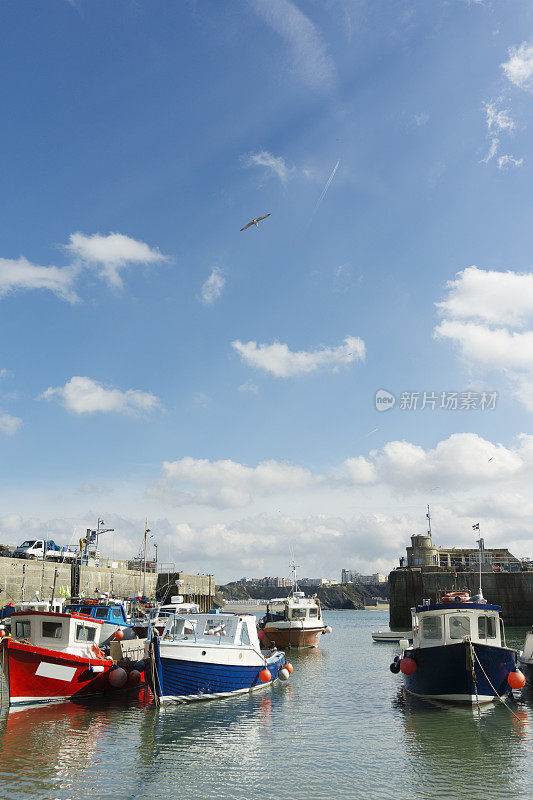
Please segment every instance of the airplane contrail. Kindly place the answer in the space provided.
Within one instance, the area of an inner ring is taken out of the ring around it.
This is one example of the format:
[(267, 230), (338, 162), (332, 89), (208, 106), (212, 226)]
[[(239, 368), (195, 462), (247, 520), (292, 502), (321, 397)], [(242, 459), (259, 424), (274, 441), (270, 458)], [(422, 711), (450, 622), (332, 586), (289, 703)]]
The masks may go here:
[(333, 169), (324, 187), (311, 216), (311, 219), (315, 215), (329, 188), (333, 180), (340, 163), (340, 160), (338, 160)]

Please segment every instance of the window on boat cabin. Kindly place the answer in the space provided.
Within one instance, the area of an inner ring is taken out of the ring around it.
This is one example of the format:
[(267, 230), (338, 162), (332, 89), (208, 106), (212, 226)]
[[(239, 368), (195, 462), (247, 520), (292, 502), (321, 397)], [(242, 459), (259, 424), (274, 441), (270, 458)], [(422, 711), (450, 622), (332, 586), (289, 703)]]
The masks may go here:
[(480, 639), (496, 639), (496, 620), (494, 616), (487, 616), (483, 615), (478, 617), (478, 634)]
[(122, 619), (122, 614), (121, 609), (117, 608), (113, 608), (113, 615), (115, 618), (119, 618)]
[(207, 619), (204, 631), (204, 635), (217, 635), (226, 636), (226, 627), (225, 623), (219, 621), (221, 620), (211, 619)]
[(25, 639), (30, 637), (30, 620), (24, 620), (22, 621), (16, 621), (15, 630), (15, 634), (17, 639)]
[(317, 618), (318, 616), (318, 607), (314, 607), (309, 609), (309, 617), (312, 618)]
[(95, 616), (98, 619), (107, 619), (108, 611), (109, 610), (105, 607), (100, 607), (96, 609)]
[(294, 608), (292, 611), (291, 618), (295, 620), (302, 620), (306, 618), (306, 609), (304, 608)]
[(247, 626), (245, 623), (242, 623), (241, 634), (241, 645), (250, 645), (250, 639)]
[(45, 638), (61, 639), (62, 637), (63, 624), (61, 623), (49, 621), (42, 621), (42, 637)]
[(438, 615), (433, 616), (425, 617), (422, 621), (422, 637), (427, 640), (442, 640), (442, 617)]
[(84, 607), (82, 606), (79, 611), (79, 613), (80, 613), (87, 616), (91, 616), (92, 608), (93, 607), (87, 606)]
[(96, 632), (95, 628), (91, 627), (84, 626), (83, 624), (77, 624), (76, 627), (76, 641), (81, 642), (93, 642), (95, 639), (95, 634)]
[(462, 639), (466, 636), (470, 636), (470, 618), (466, 615), (449, 616), (449, 629), (450, 639), (455, 640)]

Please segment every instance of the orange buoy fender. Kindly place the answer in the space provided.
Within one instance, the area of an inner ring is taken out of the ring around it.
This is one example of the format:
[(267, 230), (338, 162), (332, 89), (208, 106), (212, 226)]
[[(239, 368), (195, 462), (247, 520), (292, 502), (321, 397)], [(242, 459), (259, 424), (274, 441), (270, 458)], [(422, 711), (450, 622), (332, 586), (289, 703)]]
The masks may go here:
[(417, 667), (416, 661), (413, 659), (408, 657), (404, 657), (400, 663), (400, 669), (403, 674), (408, 675), (412, 675), (416, 671)]
[(284, 668), (290, 673), (288, 674), (292, 674), (293, 670), (293, 667), (291, 663), (290, 662), (286, 662), (284, 666)]
[(524, 675), (521, 671), (517, 669), (517, 670), (510, 672), (508, 676), (508, 682), (512, 689), (519, 689), (523, 688), (526, 682), (526, 679)]
[(265, 683), (270, 681), (271, 679), (271, 674), (269, 670), (265, 668), (259, 674), (259, 678), (261, 682)]

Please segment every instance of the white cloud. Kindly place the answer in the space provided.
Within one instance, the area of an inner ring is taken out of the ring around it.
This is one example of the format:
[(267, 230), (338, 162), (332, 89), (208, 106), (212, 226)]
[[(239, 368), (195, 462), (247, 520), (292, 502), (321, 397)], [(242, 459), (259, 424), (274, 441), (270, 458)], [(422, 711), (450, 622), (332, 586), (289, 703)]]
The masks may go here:
[(301, 466), (270, 460), (251, 467), (232, 460), (213, 461), (188, 457), (163, 463), (161, 477), (150, 490), (151, 495), (172, 505), (203, 505), (221, 509), (245, 507), (266, 496), (275, 496), (280, 503), (282, 497), (311, 492), (324, 496), (331, 491), (350, 491), (358, 487), (382, 487), (389, 490), (406, 489), (414, 485), (425, 492), (438, 481), (440, 487), (450, 490), (467, 489), (491, 483), (501, 485), (518, 477), (533, 478), (533, 436), (521, 435), (516, 446), (511, 448), (490, 442), (473, 433), (457, 433), (440, 442), (433, 448), (425, 449), (419, 445), (406, 441), (392, 441), (364, 456), (351, 457), (327, 474), (314, 473)]
[(454, 280), (447, 282), (448, 296), (442, 301), (436, 304), (440, 314), (444, 317), (458, 319), (477, 319), (489, 323), (520, 326), (533, 321), (533, 273), (504, 272), (470, 266), (459, 272)]
[(451, 340), (460, 346), (463, 356), (468, 360), (490, 369), (507, 370), (505, 369), (533, 370), (533, 331), (522, 332), (510, 331), (504, 328), (493, 329), (475, 322), (462, 322), (445, 320), (435, 328), (435, 337)]
[(295, 167), (288, 167), (283, 158), (279, 156), (275, 156), (267, 151), (263, 150), (256, 153), (251, 153), (241, 157), (241, 161), (244, 167), (262, 167), (278, 177), (280, 181), (284, 184), (296, 173)]
[[(102, 539), (103, 555), (123, 558), (138, 554), (146, 514), (158, 544), (160, 560), (173, 562), (186, 572), (214, 573), (218, 582), (247, 575), (284, 575), (288, 573), (289, 543), (293, 546), (302, 576), (339, 576), (342, 566), (366, 573), (390, 570), (404, 553), (412, 534), (424, 532), (426, 503), (430, 501), (435, 544), (445, 546), (470, 546), (473, 540), (471, 524), (479, 521), (488, 547), (508, 546), (517, 557), (533, 553), (533, 522), (531, 488), (533, 477), (533, 436), (523, 434), (511, 442), (499, 443), (472, 433), (455, 434), (424, 447), (417, 441), (392, 441), (364, 454), (354, 450), (343, 462), (325, 471), (271, 460), (250, 466), (237, 461), (184, 458), (169, 462), (162, 468), (160, 480), (147, 492), (139, 476), (113, 484), (113, 514), (103, 510), (105, 522), (117, 532)], [(75, 543), (86, 528), (95, 524), (94, 502), (100, 498), (90, 496), (91, 484), (80, 493), (78, 483), (69, 486), (48, 484), (30, 493), (26, 488), (0, 487), (0, 503), (13, 509), (25, 507), (26, 519), (14, 513), (0, 519), (5, 542), (16, 544), (23, 538), (41, 531), (62, 544)], [(59, 494), (65, 519), (54, 519)], [(38, 514), (26, 506), (30, 496)]]
[(498, 109), (495, 102), (492, 101), (484, 104), (486, 115), (487, 128), (491, 132), (496, 132), (505, 131), (510, 132), (514, 130), (516, 125), (511, 117), (508, 109)]
[(499, 138), (495, 137), (491, 137), (490, 146), (488, 152), (482, 160), (483, 163), (487, 163), (495, 157), (498, 151), (500, 142)]
[(524, 89), (533, 89), (533, 83), (532, 79), (533, 73), (533, 43), (524, 42), (518, 47), (510, 47), (508, 51), (509, 59), (501, 65), (507, 78), (515, 85)]
[(449, 294), (445, 300), (436, 305), (444, 319), (434, 329), (435, 338), (449, 340), (458, 346), (469, 367), (486, 372), (497, 370), (509, 379), (513, 393), (531, 411), (533, 405), (529, 398), (528, 391), (533, 385), (533, 329), (521, 330), (533, 322), (533, 273), (500, 272), (469, 267), (458, 274), (456, 280), (448, 283)]
[(421, 112), (416, 114), (412, 115), (412, 119), (416, 126), (419, 127), (426, 125), (430, 119), (430, 115), (426, 112)]
[(151, 393), (129, 389), (124, 392), (114, 388), (106, 387), (94, 380), (87, 377), (74, 376), (61, 387), (49, 387), (38, 399), (57, 399), (70, 412), (76, 414), (90, 414), (98, 412), (138, 413), (151, 411), (160, 407), (160, 400)]
[(54, 266), (44, 267), (33, 264), (22, 256), (17, 259), (0, 258), (0, 297), (15, 291), (36, 290), (42, 289), (50, 291), (62, 299), (73, 303), (79, 300), (73, 287), (79, 271), (72, 267), (59, 268)]
[(120, 271), (132, 264), (152, 264), (169, 260), (155, 248), (151, 248), (144, 243), (120, 234), (86, 236), (80, 233), (70, 235), (70, 243), (63, 248), (75, 259), (74, 263), (64, 267), (48, 266), (40, 266), (32, 263), (22, 256), (16, 259), (0, 258), (0, 298), (12, 292), (30, 290), (48, 290), (60, 298), (72, 303), (78, 302), (79, 298), (74, 287), (84, 267), (98, 268), (100, 277), (113, 286), (120, 288), (123, 284)]
[(231, 460), (212, 461), (187, 457), (176, 461), (163, 463), (163, 474), (157, 485), (150, 490), (152, 494), (173, 504), (204, 504), (219, 508), (236, 508), (248, 505), (255, 494), (263, 495), (271, 493), (275, 490), (294, 491), (310, 485), (314, 480), (310, 472), (303, 468), (271, 460), (261, 463), (256, 467), (252, 468)]
[(216, 266), (201, 287), (201, 298), (204, 304), (211, 305), (220, 297), (224, 288), (226, 281), (223, 271)]
[(510, 167), (519, 167), (523, 165), (524, 160), (523, 158), (517, 159), (509, 155), (505, 155), (498, 158), (498, 165), (499, 169), (502, 169)]
[[(497, 104), (494, 100), (484, 104), (488, 133), (490, 137), (490, 146), (486, 155), (482, 160), (483, 163), (487, 163), (493, 159), (499, 151), (500, 141), (499, 135), (504, 134), (512, 134), (517, 125), (511, 117), (508, 109), (498, 108)], [(499, 169), (522, 166), (524, 158), (517, 159), (510, 155), (501, 155), (497, 161)]]
[(120, 271), (132, 264), (140, 264), (149, 265), (163, 262), (169, 260), (156, 248), (151, 248), (145, 243), (118, 233), (112, 233), (106, 236), (98, 234), (86, 235), (79, 232), (70, 235), (70, 243), (64, 247), (69, 253), (85, 265), (98, 268), (100, 277), (116, 288), (122, 288), (123, 283)]
[(13, 435), (19, 430), (23, 423), (23, 420), (8, 413), (0, 411), (0, 432), (7, 435)]
[(241, 391), (253, 394), (258, 394), (259, 390), (259, 386), (251, 380), (248, 380), (242, 384), (238, 388), (238, 390)]
[(287, 0), (248, 0), (255, 13), (259, 16), (278, 34), (288, 43), (292, 54), (292, 69), (302, 82), (316, 90), (322, 90), (332, 88), (335, 80), (335, 68), (332, 60), (328, 54), (327, 49), (318, 31), (310, 19), (301, 12), (294, 3)]
[(84, 483), (76, 490), (78, 494), (85, 495), (90, 495), (101, 496), (108, 495), (112, 493), (112, 489), (104, 484), (94, 484)]
[(239, 354), (243, 362), (251, 366), (269, 372), (277, 377), (290, 377), (307, 374), (323, 369), (331, 369), (336, 370), (341, 366), (353, 363), (357, 360), (364, 361), (365, 357), (365, 345), (362, 339), (355, 337), (347, 336), (342, 345), (335, 347), (323, 347), (310, 351), (291, 351), (286, 344), (276, 342), (270, 345), (257, 343), (253, 341), (246, 343), (237, 340), (232, 342), (232, 346)]

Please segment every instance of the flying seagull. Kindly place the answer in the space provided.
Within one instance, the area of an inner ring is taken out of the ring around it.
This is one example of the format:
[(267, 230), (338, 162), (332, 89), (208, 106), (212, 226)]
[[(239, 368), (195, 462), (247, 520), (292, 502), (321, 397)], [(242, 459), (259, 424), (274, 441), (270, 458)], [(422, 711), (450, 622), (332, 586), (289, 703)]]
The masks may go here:
[(243, 231), (250, 227), (250, 226), (255, 225), (257, 228), (259, 222), (265, 219), (271, 215), (271, 213), (269, 213), (265, 215), (258, 218), (255, 218), (242, 228), (239, 230)]

